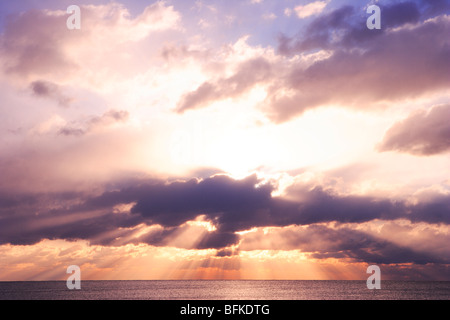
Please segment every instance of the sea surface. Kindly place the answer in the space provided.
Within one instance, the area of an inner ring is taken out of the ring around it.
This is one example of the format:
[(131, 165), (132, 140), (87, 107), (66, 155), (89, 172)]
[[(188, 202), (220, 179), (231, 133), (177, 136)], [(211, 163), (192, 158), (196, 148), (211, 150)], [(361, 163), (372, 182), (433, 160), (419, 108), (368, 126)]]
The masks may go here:
[(0, 282), (0, 300), (12, 299), (17, 300), (113, 300), (251, 300), (368, 300), (376, 299), (389, 300), (450, 300), (450, 281), (422, 282), (396, 281), (381, 281), (381, 289), (367, 289), (365, 281), (268, 280), (172, 280), (163, 281), (159, 280), (143, 281), (127, 280), (107, 281), (81, 281), (81, 290), (68, 290), (65, 281)]

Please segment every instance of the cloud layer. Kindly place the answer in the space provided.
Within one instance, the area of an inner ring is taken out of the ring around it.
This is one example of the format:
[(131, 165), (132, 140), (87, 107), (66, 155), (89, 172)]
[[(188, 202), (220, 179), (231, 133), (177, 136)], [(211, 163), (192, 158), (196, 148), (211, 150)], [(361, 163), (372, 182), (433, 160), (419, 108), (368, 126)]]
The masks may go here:
[[(337, 258), (350, 258), (356, 261), (368, 261), (376, 263), (448, 263), (449, 257), (428, 256), (425, 252), (417, 253), (413, 248), (405, 247), (357, 230), (342, 228), (334, 229), (319, 225), (324, 223), (355, 224), (383, 221), (407, 220), (413, 223), (426, 223), (438, 225), (450, 225), (450, 196), (438, 195), (415, 204), (392, 200), (358, 196), (339, 196), (318, 188), (293, 187), (288, 193), (289, 198), (272, 196), (273, 186), (250, 176), (242, 180), (236, 180), (226, 176), (221, 175), (199, 180), (168, 182), (153, 180), (109, 191), (92, 198), (79, 193), (67, 193), (44, 195), (22, 195), (4, 194), (0, 196), (1, 232), (0, 242), (18, 245), (33, 244), (45, 239), (88, 240), (93, 244), (115, 246), (144, 243), (156, 246), (172, 246), (189, 249), (219, 249), (239, 245), (242, 250), (271, 249), (296, 249), (313, 253), (312, 257), (316, 259)], [(276, 242), (261, 238), (261, 231), (240, 236), (237, 232), (256, 228), (306, 226), (296, 231), (289, 229), (279, 231), (277, 237), (282, 240), (277, 248)], [(204, 228), (205, 222), (212, 227)]]

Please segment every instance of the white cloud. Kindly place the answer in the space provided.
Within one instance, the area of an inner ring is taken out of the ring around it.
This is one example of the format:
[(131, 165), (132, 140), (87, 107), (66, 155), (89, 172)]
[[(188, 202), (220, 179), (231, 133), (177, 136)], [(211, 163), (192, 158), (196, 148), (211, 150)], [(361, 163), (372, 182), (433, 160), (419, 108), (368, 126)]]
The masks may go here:
[(294, 9), (296, 13), (299, 18), (304, 18), (321, 13), (328, 3), (330, 1), (317, 1), (301, 6), (303, 5), (298, 6)]
[(288, 8), (285, 8), (284, 13), (287, 17), (290, 17), (292, 13), (292, 9)]
[(263, 14), (262, 17), (265, 20), (273, 20), (277, 18), (277, 16), (273, 13), (265, 13), (267, 14)]

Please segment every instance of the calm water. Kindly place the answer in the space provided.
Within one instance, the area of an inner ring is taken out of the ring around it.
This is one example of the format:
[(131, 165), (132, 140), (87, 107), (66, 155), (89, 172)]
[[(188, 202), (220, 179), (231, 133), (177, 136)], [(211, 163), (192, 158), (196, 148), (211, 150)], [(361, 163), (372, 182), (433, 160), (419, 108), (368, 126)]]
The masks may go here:
[(383, 281), (381, 290), (368, 290), (365, 281), (287, 281), (220, 280), (216, 281), (204, 280), (187, 280), (185, 281), (81, 281), (81, 290), (68, 290), (65, 281), (10, 282), (0, 282), (0, 300), (11, 299), (32, 299), (45, 300), (56, 299), (60, 300), (73, 299), (91, 299), (100, 300), (111, 299), (118, 300), (129, 299), (140, 300), (144, 299), (159, 300), (267, 300), (288, 300), (359, 299), (374, 299), (393, 300), (417, 299), (450, 300), (450, 282), (425, 282)]

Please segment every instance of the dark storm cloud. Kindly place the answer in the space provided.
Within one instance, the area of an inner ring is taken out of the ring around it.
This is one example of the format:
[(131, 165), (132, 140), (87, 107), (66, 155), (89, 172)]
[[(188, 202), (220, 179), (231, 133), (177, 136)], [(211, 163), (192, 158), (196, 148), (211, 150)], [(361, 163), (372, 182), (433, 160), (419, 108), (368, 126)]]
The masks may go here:
[[(95, 197), (78, 194), (52, 195), (41, 195), (19, 204), (18, 197), (14, 198), (9, 195), (0, 195), (0, 243), (27, 244), (35, 243), (45, 238), (54, 239), (86, 239), (94, 243), (109, 245), (124, 244), (119, 241), (140, 242), (161, 246), (170, 243), (176, 235), (190, 227), (184, 224), (201, 216), (217, 228), (213, 231), (207, 231), (203, 227), (202, 235), (193, 248), (201, 249), (212, 248), (224, 248), (238, 243), (240, 238), (235, 232), (246, 230), (256, 227), (300, 225), (307, 225), (324, 222), (357, 223), (371, 221), (376, 219), (391, 220), (402, 218), (417, 222), (450, 224), (450, 197), (442, 195), (414, 205), (408, 205), (402, 202), (359, 196), (338, 196), (319, 188), (292, 188), (287, 191), (291, 200), (270, 195), (274, 188), (271, 184), (262, 182), (254, 175), (241, 180), (236, 180), (226, 176), (219, 176), (198, 180), (168, 182), (156, 180), (149, 180), (133, 186), (118, 188)], [(162, 228), (136, 238), (123, 240), (132, 234), (132, 228), (141, 224), (158, 225)], [(117, 213), (114, 208), (122, 204), (128, 204), (130, 211)], [(191, 245), (180, 243), (175, 246), (184, 247)]]
[(395, 151), (413, 154), (413, 155), (426, 156), (434, 155), (444, 153), (450, 151), (450, 105), (436, 106), (428, 112), (423, 111), (414, 113), (401, 122), (394, 124), (386, 133), (384, 138), (379, 147), (379, 151)]

